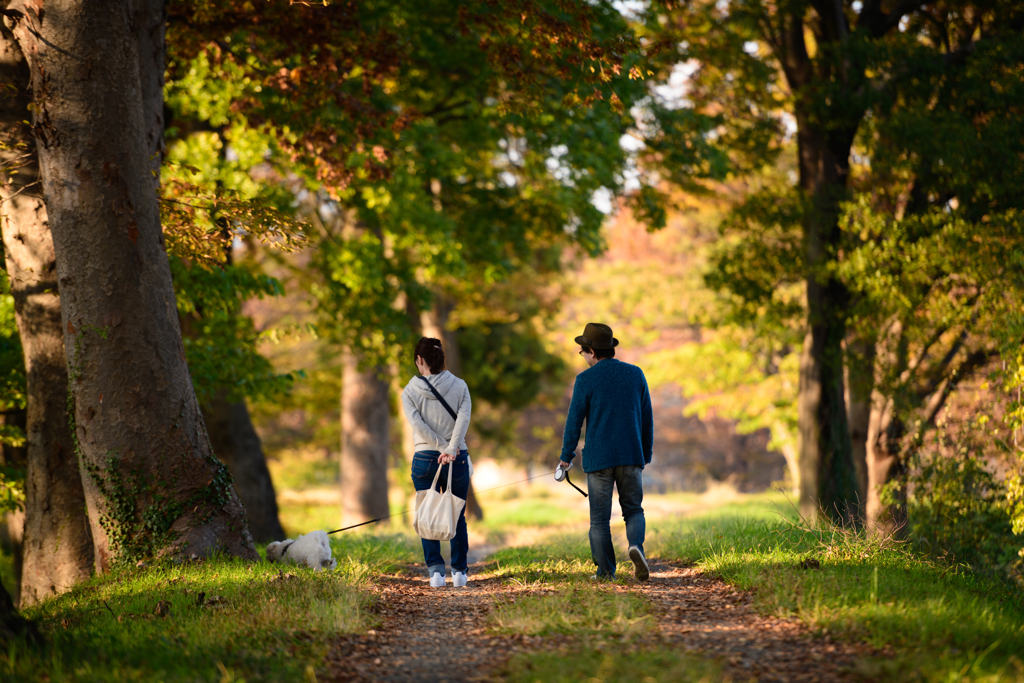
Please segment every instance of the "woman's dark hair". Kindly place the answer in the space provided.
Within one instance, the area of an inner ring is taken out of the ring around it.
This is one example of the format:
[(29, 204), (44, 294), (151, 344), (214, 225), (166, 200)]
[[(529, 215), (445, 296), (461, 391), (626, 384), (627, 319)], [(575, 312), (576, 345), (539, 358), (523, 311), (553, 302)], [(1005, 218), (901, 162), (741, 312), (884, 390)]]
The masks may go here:
[(594, 355), (596, 360), (601, 360), (609, 358), (614, 358), (615, 354), (615, 349), (613, 348), (598, 349), (582, 346), (581, 350), (590, 352)]
[(422, 337), (416, 345), (414, 357), (419, 356), (426, 362), (432, 374), (437, 374), (445, 369), (445, 356), (440, 339)]

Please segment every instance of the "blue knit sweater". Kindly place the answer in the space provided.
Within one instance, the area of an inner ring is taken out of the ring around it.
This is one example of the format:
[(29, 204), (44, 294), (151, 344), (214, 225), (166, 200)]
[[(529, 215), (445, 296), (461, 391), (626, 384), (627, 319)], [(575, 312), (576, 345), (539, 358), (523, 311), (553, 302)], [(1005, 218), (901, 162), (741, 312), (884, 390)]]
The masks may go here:
[(653, 421), (651, 399), (645, 376), (640, 368), (611, 358), (600, 361), (577, 376), (564, 432), (561, 460), (569, 462), (574, 458), (584, 420), (587, 430), (582, 462), (584, 471), (588, 473), (608, 468), (629, 465), (643, 467), (651, 462), (653, 443)]

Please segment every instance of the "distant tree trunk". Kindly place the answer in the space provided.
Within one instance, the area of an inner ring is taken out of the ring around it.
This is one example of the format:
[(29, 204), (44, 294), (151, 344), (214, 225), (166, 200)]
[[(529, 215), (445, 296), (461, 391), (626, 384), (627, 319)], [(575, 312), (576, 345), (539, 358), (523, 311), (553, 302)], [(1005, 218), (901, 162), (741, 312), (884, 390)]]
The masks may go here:
[(382, 368), (360, 370), (357, 357), (346, 352), (343, 365), (341, 408), (342, 424), (341, 487), (345, 525), (389, 515), (387, 471), (388, 467), (390, 410), (388, 384)]
[[(458, 343), (457, 332), (448, 328), (448, 319), (454, 307), (454, 302), (442, 293), (435, 293), (433, 308), (422, 313), (421, 322), (424, 336), (441, 340), (446, 359), (446, 368), (453, 374), (461, 378), (462, 374), (461, 359)], [(471, 479), (470, 481), (467, 496), (466, 513), (468, 517), (477, 520), (483, 520), (484, 513), (475, 495)]]
[(56, 259), (71, 395), (83, 469), (86, 499), (100, 569), (105, 569), (116, 554), (206, 555), (218, 549), (247, 558), (258, 558), (227, 469), (214, 457), (186, 365), (154, 185), (143, 106), (139, 54), (130, 1), (71, 0), (48, 1), (43, 22), (34, 3), (17, 0), (6, 15), (31, 68), (34, 97), (33, 120)]
[(19, 583), (15, 588), (21, 606), (32, 604), (88, 578), (94, 565), (94, 553), (78, 459), (68, 420), (67, 405), (68, 380), (53, 242), (47, 222), (34, 139), (29, 128), (23, 124), (31, 98), (28, 66), (13, 36), (5, 26), (0, 31), (0, 77), (17, 90), (0, 100), (0, 128), (15, 150), (4, 152), (7, 162), (14, 153), (20, 155), (12, 181), (0, 188), (3, 203), (2, 230), (6, 265), (15, 306), (15, 315), (22, 344), (27, 378), (26, 443), (26, 491), (23, 551), (16, 556)]
[(838, 522), (850, 523), (857, 519), (857, 479), (853, 460), (845, 400), (843, 342), (846, 335), (845, 322), (849, 294), (844, 284), (834, 275), (826, 271), (827, 264), (838, 255), (841, 237), (838, 205), (844, 191), (849, 171), (849, 154), (856, 126), (850, 130), (829, 131), (828, 137), (810, 122), (810, 117), (797, 109), (800, 185), (813, 203), (804, 222), (804, 231), (808, 328), (801, 359), (798, 408), (800, 440), (801, 484), (801, 513), (812, 520), (819, 509)]
[(280, 522), (275, 492), (259, 437), (252, 423), (245, 401), (230, 402), (221, 395), (202, 410), (214, 452), (220, 460), (226, 464), (231, 472), (236, 490), (247, 513), (250, 532), (256, 542), (266, 542), (285, 539), (285, 534)]
[[(885, 537), (904, 537), (908, 520), (906, 488), (906, 469), (900, 453), (901, 443), (905, 435), (904, 423), (894, 413), (892, 400), (876, 391), (873, 398), (867, 443), (868, 492), (866, 504), (866, 526), (870, 536)], [(891, 504), (883, 503), (882, 488), (895, 483)]]
[(867, 457), (873, 392), (874, 388), (874, 363), (876, 346), (873, 339), (853, 339), (848, 343), (847, 364), (847, 386), (848, 396), (847, 407), (848, 421), (850, 428), (851, 450), (857, 481), (858, 518), (863, 518), (868, 492), (868, 472)]

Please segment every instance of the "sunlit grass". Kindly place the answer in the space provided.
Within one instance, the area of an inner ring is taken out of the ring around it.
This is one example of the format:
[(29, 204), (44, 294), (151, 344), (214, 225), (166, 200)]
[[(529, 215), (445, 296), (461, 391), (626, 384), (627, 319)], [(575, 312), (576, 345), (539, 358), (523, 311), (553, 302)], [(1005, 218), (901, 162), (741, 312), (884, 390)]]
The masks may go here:
[(624, 649), (621, 643), (598, 642), (588, 646), (565, 648), (561, 650), (527, 654), (516, 654), (506, 666), (504, 680), (508, 683), (708, 683), (722, 680), (721, 669), (717, 663), (670, 648)]
[(328, 647), (329, 639), (339, 634), (361, 632), (379, 623), (369, 610), (373, 600), (369, 588), (372, 578), (408, 559), (410, 547), (406, 536), (361, 534), (334, 540), (333, 547), (340, 566), (334, 572), (314, 572), (305, 568), (218, 558), (200, 563), (168, 564), (145, 568), (121, 568), (76, 587), (72, 591), (26, 610), (26, 615), (37, 621), (50, 643), (44, 647), (30, 647), (16, 643), (0, 653), (0, 679), (9, 680), (90, 681), (185, 681), (210, 680), (289, 681), (310, 680)]
[(614, 591), (610, 585), (587, 585), (562, 586), (547, 590), (541, 589), (535, 594), (509, 598), (497, 605), (490, 616), (494, 631), (505, 634), (548, 635), (556, 634), (616, 636), (620, 639), (629, 639), (646, 635), (656, 628), (656, 620), (648, 614), (648, 603), (636, 594)]
[[(861, 534), (835, 529), (809, 529), (795, 523), (792, 509), (782, 508), (772, 516), (761, 506), (728, 506), (703, 515), (660, 524), (648, 552), (663, 558), (692, 562), (743, 589), (754, 591), (759, 609), (782, 617), (797, 616), (818, 631), (895, 650), (897, 656), (866, 664), (872, 677), (895, 680), (1024, 681), (1024, 612), (1020, 595), (1003, 585), (975, 576), (959, 568), (939, 565), (898, 545), (875, 542)], [(800, 562), (811, 557), (819, 562), (820, 569), (801, 569)]]

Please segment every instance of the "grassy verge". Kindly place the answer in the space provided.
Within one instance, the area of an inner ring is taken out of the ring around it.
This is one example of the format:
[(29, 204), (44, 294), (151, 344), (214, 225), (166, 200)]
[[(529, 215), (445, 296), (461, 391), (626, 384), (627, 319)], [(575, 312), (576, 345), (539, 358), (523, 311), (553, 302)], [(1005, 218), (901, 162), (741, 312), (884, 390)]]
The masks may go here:
[(220, 558), (181, 565), (160, 565), (147, 568), (124, 567), (80, 585), (68, 593), (26, 610), (26, 615), (38, 621), (50, 643), (37, 649), (17, 642), (0, 653), (0, 679), (15, 681), (199, 681), (311, 681), (332, 637), (340, 634), (365, 631), (378, 623), (370, 609), (373, 599), (367, 588), (371, 577), (409, 559), (411, 549), (403, 536), (351, 535), (334, 543), (340, 567), (334, 572), (313, 572), (309, 569)]
[[(711, 513), (658, 525), (648, 548), (652, 556), (689, 561), (742, 588), (755, 591), (759, 609), (781, 616), (797, 616), (818, 631), (866, 642), (893, 655), (866, 663), (866, 674), (875, 679), (935, 681), (1024, 681), (1024, 607), (1021, 595), (1002, 584), (972, 575), (960, 568), (943, 566), (897, 545), (875, 542), (861, 535), (834, 529), (805, 529), (793, 523), (793, 515), (758, 504), (726, 506)], [(800, 568), (801, 561), (814, 559), (821, 568)]]

